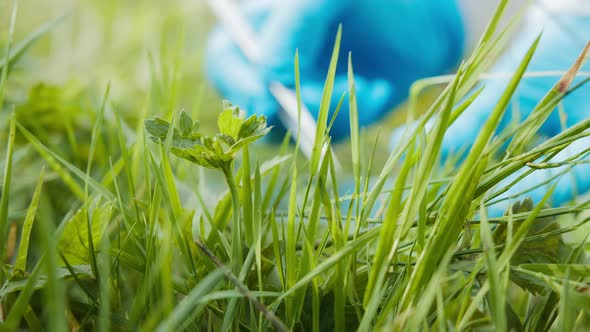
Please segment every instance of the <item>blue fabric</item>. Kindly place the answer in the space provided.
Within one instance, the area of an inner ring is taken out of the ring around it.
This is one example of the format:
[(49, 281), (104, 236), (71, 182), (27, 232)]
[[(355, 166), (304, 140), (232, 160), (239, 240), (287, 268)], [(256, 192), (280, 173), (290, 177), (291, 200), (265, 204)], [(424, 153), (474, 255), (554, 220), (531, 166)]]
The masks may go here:
[[(279, 107), (267, 89), (269, 82), (278, 81), (289, 87), (294, 87), (293, 63), (295, 50), (299, 48), (303, 100), (313, 114), (317, 116), (325, 78), (338, 24), (343, 23), (343, 33), (339, 65), (334, 90), (332, 108), (336, 106), (343, 92), (347, 91), (346, 55), (352, 52), (358, 96), (360, 125), (365, 126), (381, 119), (386, 112), (405, 100), (410, 86), (416, 79), (441, 74), (455, 66), (463, 51), (464, 34), (462, 21), (454, 0), (381, 0), (365, 1), (343, 0), (275, 0), (271, 1), (247, 1), (242, 9), (259, 36), (262, 59), (258, 64), (247, 61), (222, 27), (216, 28), (211, 35), (207, 49), (206, 60), (208, 76), (222, 96), (252, 113), (265, 114), (271, 124), (281, 127), (275, 114)], [(590, 17), (537, 12), (529, 17), (524, 29), (492, 71), (512, 74), (537, 35), (543, 30), (543, 36), (528, 71), (565, 71), (570, 67), (590, 36)], [(474, 103), (450, 128), (443, 142), (442, 157), (468, 150), (506, 86), (508, 79), (497, 79), (486, 82), (485, 90)], [(513, 120), (512, 115), (516, 110), (520, 119), (525, 118), (558, 78), (523, 78), (510, 108), (501, 122), (499, 131)], [(580, 164), (558, 180), (558, 186), (552, 198), (552, 205), (560, 205), (571, 200), (577, 194), (590, 190), (590, 164)], [(570, 126), (585, 118), (590, 112), (590, 85), (586, 85), (566, 98), (562, 103), (567, 114), (566, 126)], [(508, 191), (504, 197), (521, 192), (544, 181), (564, 168), (536, 171)], [(348, 104), (344, 103), (331, 133), (335, 140), (349, 135)], [(540, 133), (549, 136), (559, 133), (562, 128), (556, 111), (541, 128)], [(560, 161), (589, 147), (587, 141), (575, 144), (553, 161)], [(547, 190), (546, 185), (529, 193), (537, 204)], [(507, 201), (490, 209), (491, 215), (501, 214), (507, 206)], [(392, 144), (396, 145), (400, 135), (399, 130), (393, 134)], [(585, 65), (582, 70), (590, 70), (590, 65)], [(509, 179), (499, 186), (509, 184)]]
[[(590, 17), (571, 14), (558, 14), (537, 10), (530, 13), (523, 29), (491, 71), (498, 73), (513, 73), (523, 59), (526, 52), (538, 35), (543, 32), (538, 48), (526, 72), (566, 71), (574, 62), (590, 38)], [(482, 83), (485, 87), (484, 91), (466, 111), (449, 129), (443, 141), (442, 158), (459, 153), (464, 157), (496, 104), (508, 83), (510, 76), (506, 78), (489, 80)], [(527, 117), (536, 105), (559, 79), (556, 75), (551, 77), (529, 77), (522, 80), (509, 107), (499, 126), (498, 132), (503, 130), (512, 121), (521, 121)], [(527, 192), (524, 196), (530, 196), (535, 204), (539, 202), (553, 183), (557, 182), (556, 190), (550, 200), (551, 205), (558, 206), (571, 201), (578, 194), (587, 192), (590, 188), (590, 164), (578, 164), (566, 174), (548, 184)], [(588, 117), (590, 113), (590, 84), (586, 84), (568, 96), (561, 102), (567, 117), (564, 126), (569, 127)], [(570, 167), (563, 166), (558, 168), (537, 170), (519, 182), (501, 196), (507, 198), (528, 190)], [(550, 137), (559, 133), (563, 128), (556, 109), (541, 128), (539, 132), (542, 136)], [(565, 151), (553, 158), (552, 162), (563, 161), (574, 156), (590, 147), (590, 141), (586, 139), (573, 144)], [(501, 215), (508, 207), (509, 199), (490, 208), (488, 212), (493, 216)], [(393, 133), (391, 142), (394, 147), (402, 137), (403, 129), (398, 129)], [(524, 169), (498, 185), (497, 188), (505, 187), (523, 173)], [(582, 71), (590, 71), (590, 64), (582, 66)], [(583, 78), (579, 77), (574, 80), (572, 87), (580, 82)], [(519, 118), (512, 118), (516, 113)], [(428, 127), (433, 127), (431, 122)]]
[[(523, 59), (526, 52), (538, 35), (543, 32), (538, 48), (526, 72), (566, 71), (570, 68), (590, 38), (590, 17), (561, 15), (551, 15), (547, 13), (538, 12), (529, 18), (529, 23), (512, 44), (510, 48), (490, 72), (505, 73), (513, 73)], [(458, 152), (462, 149), (470, 147), (508, 83), (510, 77), (503, 79), (495, 79), (484, 82), (486, 86), (484, 92), (479, 96), (465, 113), (450, 127), (443, 143), (443, 156)], [(505, 128), (513, 119), (513, 114), (516, 110), (520, 119), (525, 119), (541, 99), (560, 79), (556, 76), (549, 77), (525, 77), (519, 85), (511, 104), (500, 124), (499, 131)], [(587, 117), (590, 85), (586, 85), (566, 97), (562, 103), (567, 114), (567, 127), (579, 122)], [(554, 136), (562, 130), (557, 109), (544, 124), (540, 130), (541, 135)], [(586, 64), (581, 70), (586, 71), (590, 70), (590, 65)], [(576, 78), (571, 86), (580, 82), (583, 78)]]
[[(590, 17), (560, 14), (551, 14), (547, 12), (538, 11), (531, 14), (525, 29), (519, 35), (505, 55), (498, 62), (493, 71), (507, 73), (513, 72), (523, 58), (525, 53), (539, 33), (543, 32), (537, 51), (529, 65), (528, 72), (565, 71), (572, 65), (590, 38)], [(474, 103), (450, 128), (443, 142), (443, 157), (458, 151), (470, 147), (507, 84), (507, 79), (487, 81), (484, 92)], [(578, 194), (587, 192), (590, 188), (590, 164), (578, 164), (565, 174), (554, 181), (526, 193), (538, 204), (552, 184), (557, 182), (557, 186), (550, 201), (551, 206), (559, 206), (572, 200)], [(527, 117), (536, 105), (560, 78), (559, 77), (533, 77), (522, 79), (515, 97), (500, 124), (500, 131), (514, 120), (513, 116), (516, 110), (521, 121)], [(569, 127), (587, 118), (590, 113), (590, 84), (586, 84), (566, 97), (562, 103), (566, 116), (565, 126)], [(571, 166), (563, 166), (558, 168), (537, 170), (515, 185), (503, 196), (508, 197), (527, 190), (547, 180)], [(562, 125), (557, 108), (538, 131), (544, 136), (551, 137), (562, 131)], [(584, 139), (571, 145), (567, 150), (554, 157), (552, 162), (558, 162), (574, 156), (590, 147), (590, 140)], [(507, 201), (492, 208), (496, 215), (509, 206)], [(500, 188), (508, 184), (521, 173), (512, 176), (497, 187)], [(586, 64), (582, 67), (582, 71), (590, 71), (590, 65)], [(574, 80), (572, 86), (584, 79), (579, 77)]]
[[(246, 60), (222, 26), (212, 33), (208, 45), (206, 59), (208, 76), (220, 93), (225, 98), (249, 111), (266, 115), (274, 126), (279, 124), (275, 115), (279, 107), (267, 89), (269, 81), (278, 81), (289, 87), (294, 87), (294, 50), (299, 49), (303, 101), (313, 114), (317, 116), (326, 74), (338, 25), (342, 22), (343, 32), (339, 65), (333, 94), (332, 111), (347, 88), (347, 54), (352, 52), (359, 109), (359, 120), (361, 127), (370, 124), (382, 118), (385, 113), (405, 100), (411, 83), (420, 78), (440, 74), (453, 68), (462, 54), (464, 38), (463, 25), (455, 0), (381, 0), (365, 1), (343, 0), (284, 0), (280, 1), (248, 1), (242, 9), (258, 35), (262, 56), (260, 64), (253, 64)], [(348, 104), (344, 103), (330, 135), (335, 139), (346, 137), (349, 133)]]

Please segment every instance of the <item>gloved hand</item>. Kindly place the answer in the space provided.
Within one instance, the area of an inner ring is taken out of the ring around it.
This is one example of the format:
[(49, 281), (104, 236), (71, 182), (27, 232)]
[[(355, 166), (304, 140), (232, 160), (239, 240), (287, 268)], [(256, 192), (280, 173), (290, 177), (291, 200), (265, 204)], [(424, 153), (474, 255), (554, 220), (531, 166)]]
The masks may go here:
[[(361, 126), (367, 125), (379, 119), (390, 109), (405, 100), (411, 83), (419, 78), (440, 74), (454, 66), (462, 53), (463, 37), (462, 22), (454, 0), (439, 1), (420, 0), (406, 1), (379, 0), (365, 1), (343, 0), (298, 0), (266, 1), (255, 0), (245, 2), (242, 10), (256, 31), (262, 54), (261, 63), (249, 63), (222, 27), (217, 28), (212, 34), (208, 44), (206, 58), (207, 74), (222, 96), (251, 113), (265, 114), (272, 125), (278, 125), (276, 114), (279, 107), (267, 89), (269, 82), (278, 81), (289, 87), (294, 87), (294, 50), (299, 49), (302, 100), (317, 119), (325, 79), (338, 25), (343, 25), (340, 59), (331, 106), (333, 112), (342, 94), (347, 91), (346, 56), (352, 51), (359, 108), (359, 121)], [(331, 133), (334, 140), (349, 135), (348, 105), (344, 102)]]
[[(493, 68), (492, 72), (505, 73), (513, 73), (536, 37), (543, 30), (543, 35), (536, 52), (528, 68), (527, 72), (565, 71), (573, 64), (590, 37), (590, 4), (584, 0), (574, 1), (570, 0), (560, 1), (551, 0), (546, 2), (547, 6), (539, 4), (530, 11), (523, 30), (506, 53)], [(442, 152), (443, 159), (460, 151), (468, 151), (508, 83), (509, 77), (505, 79), (497, 79), (484, 82), (486, 86), (484, 91), (464, 114), (456, 120), (449, 129), (443, 141)], [(512, 115), (518, 109), (520, 119), (525, 119), (535, 106), (552, 87), (560, 77), (531, 77), (522, 79), (511, 104), (500, 124), (498, 131), (500, 131), (513, 120)], [(578, 164), (568, 173), (558, 179), (557, 186), (552, 198), (552, 205), (557, 206), (570, 201), (577, 194), (590, 190), (590, 164)], [(562, 102), (567, 117), (565, 125), (568, 127), (586, 118), (590, 113), (590, 84), (587, 84), (566, 97)], [(527, 190), (549, 179), (554, 175), (565, 170), (569, 166), (563, 166), (558, 168), (538, 170), (525, 178), (502, 196), (507, 197)], [(541, 128), (539, 133), (545, 136), (553, 136), (560, 133), (562, 126), (556, 109)], [(573, 144), (567, 149), (554, 158), (552, 162), (562, 161), (581, 152), (590, 147), (590, 140), (582, 140)], [(538, 203), (550, 187), (551, 183), (524, 194), (532, 197), (534, 203)], [(490, 214), (495, 215), (501, 214), (508, 206), (508, 200), (492, 208)], [(402, 131), (398, 129), (392, 137), (392, 144), (396, 145)], [(499, 188), (508, 184), (523, 172), (512, 176), (499, 185)], [(590, 71), (590, 65), (586, 64), (580, 71)], [(576, 78), (571, 86), (580, 82), (582, 78)]]

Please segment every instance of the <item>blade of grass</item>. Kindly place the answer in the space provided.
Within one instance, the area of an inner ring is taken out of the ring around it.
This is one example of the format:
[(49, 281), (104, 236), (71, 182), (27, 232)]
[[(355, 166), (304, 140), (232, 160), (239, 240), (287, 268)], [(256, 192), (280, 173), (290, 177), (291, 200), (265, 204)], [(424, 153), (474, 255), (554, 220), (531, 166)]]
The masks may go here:
[(242, 209), (242, 214), (244, 229), (244, 234), (247, 245), (252, 245), (254, 236), (253, 213), (252, 190), (250, 156), (247, 144), (242, 150), (242, 163), (241, 167), (242, 177), (242, 193), (241, 197)]
[(16, 126), (19, 130), (37, 151), (47, 162), (54, 171), (59, 174), (60, 177), (80, 201), (84, 202), (84, 191), (81, 187), (72, 177), (67, 171), (70, 171), (80, 179), (86, 182), (95, 190), (109, 200), (115, 200), (115, 195), (111, 192), (102, 184), (90, 177), (86, 176), (86, 174), (78, 168), (47, 147), (29, 131), (23, 126), (17, 122)]
[(16, 260), (15, 267), (15, 271), (19, 271), (23, 272), (26, 271), (27, 256), (29, 249), (29, 240), (38, 206), (40, 197), (45, 175), (44, 166), (41, 170), (38, 182), (36, 186), (35, 190), (24, 221), (21, 233), (21, 240), (19, 245), (18, 254)]
[(47, 281), (43, 297), (44, 309), (47, 315), (48, 321), (47, 328), (52, 331), (64, 331), (68, 330), (68, 326), (66, 318), (66, 297), (64, 284), (58, 275), (59, 259), (57, 248), (57, 238), (56, 238), (53, 225), (49, 225), (42, 217), (37, 223), (38, 227), (38, 236), (40, 240), (41, 250), (46, 254), (44, 264), (47, 277)]
[(328, 116), (330, 109), (330, 103), (332, 95), (337, 66), (342, 30), (342, 26), (339, 26), (331, 58), (323, 93), (318, 114), (315, 140), (312, 151), (312, 156), (310, 162), (310, 174), (313, 176), (317, 171), (324, 145), (324, 138), (326, 134), (327, 122)]
[(42, 272), (45, 259), (44, 254), (38, 262), (26, 280), (25, 284), (14, 303), (13, 303), (5, 321), (0, 326), (0, 331), (15, 331), (17, 328), (29, 304), (35, 290), (36, 290), (36, 286)]
[(480, 231), (484, 253), (486, 261), (486, 271), (490, 287), (490, 292), (489, 301), (495, 328), (499, 330), (507, 330), (506, 309), (506, 294), (501, 282), (503, 270), (497, 268), (496, 253), (490, 228), (487, 217), (486, 209), (482, 204), (480, 209), (481, 217)]
[[(99, 133), (102, 129), (102, 125), (104, 118), (104, 113), (110, 90), (110, 83), (108, 83), (104, 93), (101, 105), (97, 111), (97, 116), (92, 131), (89, 151), (86, 170), (86, 178), (90, 178), (92, 165), (94, 158)], [(92, 227), (92, 221), (90, 216), (89, 199), (89, 182), (86, 180), (84, 187), (84, 204), (87, 232), (88, 256), (90, 259), (90, 265), (97, 280), (100, 284), (100, 277), (97, 265), (95, 250), (95, 245), (93, 240)]]
[[(288, 208), (287, 225), (287, 230), (285, 244), (285, 281), (286, 288), (283, 290), (291, 289), (296, 282), (297, 278), (297, 266), (299, 265), (299, 261), (297, 257), (296, 213), (297, 209), (297, 181), (298, 173), (295, 164), (293, 164), (291, 176), (291, 183)], [(293, 298), (288, 298), (285, 303), (286, 309), (286, 319), (289, 324), (294, 321), (295, 301)]]
[(353, 168), (353, 174), (355, 187), (354, 192), (358, 202), (358, 196), (360, 192), (361, 178), (360, 138), (359, 131), (358, 109), (355, 84), (354, 79), (354, 72), (352, 62), (352, 54), (349, 52), (348, 65), (348, 73), (349, 95), (349, 107), (350, 127), (351, 133), (350, 137), (352, 162)]
[(570, 300), (571, 296), (570, 295), (571, 291), (567, 281), (570, 280), (570, 276), (566, 274), (565, 281), (563, 284), (563, 288), (560, 294), (560, 303), (558, 311), (559, 320), (557, 329), (560, 331), (573, 331), (575, 324), (575, 314), (577, 313), (578, 309), (572, 307), (572, 304)]
[[(0, 71), (1, 75), (5, 75), (4, 72), (8, 73), (15, 63), (17, 63), (30, 47), (34, 45), (37, 41), (49, 32), (56, 26), (64, 19), (69, 15), (63, 15), (56, 18), (41, 26), (32, 33), (27, 36), (26, 38), (10, 48), (10, 52), (6, 52), (6, 58), (0, 64)], [(17, 7), (13, 7), (13, 11), (15, 11)], [(18, 3), (18, 0), (15, 0), (14, 3)], [(8, 71), (3, 69), (8, 68)], [(15, 16), (17, 14), (12, 14)]]
[(98, 280), (99, 284), (99, 312), (98, 323), (99, 331), (104, 332), (112, 331), (110, 330), (114, 327), (111, 326), (112, 317), (111, 313), (112, 307), (111, 303), (112, 301), (112, 294), (115, 290), (117, 286), (114, 283), (113, 277), (111, 273), (111, 256), (110, 251), (111, 245), (109, 236), (103, 236), (99, 244), (100, 252), (97, 256), (97, 268), (98, 274), (102, 277)]
[[(4, 264), (6, 252), (7, 235), (8, 227), (8, 213), (12, 175), (12, 163), (14, 151), (15, 137), (15, 125), (16, 121), (14, 112), (13, 111), (10, 121), (5, 163), (3, 180), (2, 195), (0, 198), (0, 242), (2, 243), (0, 246), (0, 264)], [(0, 284), (3, 284), (5, 280), (4, 272), (4, 268), (0, 268)]]
[[(18, 0), (14, 0), (13, 2), (8, 34), (5, 57), (3, 63), (8, 64), (9, 62), (13, 40), (14, 32), (16, 23), (16, 19), (18, 10)], [(1, 113), (4, 103), (4, 90), (8, 72), (7, 70), (3, 70), (2, 66), (0, 66), (0, 111)]]
[(323, 273), (350, 255), (357, 253), (358, 250), (369, 242), (375, 239), (379, 234), (380, 227), (376, 227), (361, 235), (356, 239), (351, 241), (341, 250), (334, 253), (328, 258), (320, 263), (312, 270), (304, 276), (303, 276), (291, 287), (282, 293), (280, 297), (270, 306), (274, 307), (297, 291), (301, 288), (307, 286), (314, 278)]
[(588, 42), (574, 63), (564, 75), (546, 95), (541, 100), (533, 110), (530, 116), (529, 125), (519, 130), (506, 150), (508, 154), (518, 152), (533, 138), (535, 134), (553, 111), (559, 102), (565, 95), (569, 87), (585, 61), (590, 51), (590, 42)]
[(540, 35), (530, 47), (502, 96), (493, 110), (473, 145), (465, 161), (458, 171), (456, 178), (450, 186), (440, 211), (441, 218), (435, 226), (434, 235), (428, 241), (424, 250), (429, 254), (420, 256), (405, 292), (401, 308), (406, 309), (410, 304), (410, 297), (414, 300), (420, 297), (421, 289), (428, 278), (437, 267), (442, 258), (442, 252), (456, 241), (462, 229), (461, 225), (467, 216), (470, 193), (470, 187), (475, 192), (475, 186), (483, 170), (478, 174), (480, 168), (485, 167), (485, 159), (482, 163), (482, 155), (491, 138), (515, 91), (516, 87), (534, 54), (540, 38)]
[(269, 310), (257, 300), (242, 282), (232, 273), (230, 269), (223, 265), (219, 259), (202, 243), (200, 241), (196, 241), (197, 245), (201, 250), (224, 274), (229, 281), (238, 289), (240, 293), (250, 301), (256, 308), (258, 310), (263, 313), (265, 317), (273, 326), (276, 330), (281, 331), (287, 331), (289, 330), (285, 324), (281, 320), (275, 316), (273, 312)]
[[(498, 6), (491, 20), (486, 28), (483, 36), (471, 57), (465, 61), (466, 66), (463, 81), (462, 79), (456, 99), (459, 100), (469, 91), (483, 69), (483, 64), (481, 59), (488, 59), (488, 63), (493, 60), (489, 56), (492, 46), (497, 44), (498, 40), (504, 39), (507, 33), (503, 33), (494, 41), (490, 40), (496, 31), (498, 23), (509, 0), (502, 0)], [(383, 188), (388, 177), (418, 132), (414, 131), (409, 137), (404, 137), (403, 141), (390, 155), (370, 193), (364, 202), (361, 215), (362, 220), (367, 219), (372, 212), (375, 203)], [(451, 85), (449, 85), (438, 97), (418, 123), (417, 128), (423, 128), (433, 115), (435, 111), (439, 109), (450, 91)], [(416, 88), (410, 96), (410, 105), (412, 105), (412, 95), (417, 96), (417, 91), (421, 90)], [(455, 113), (452, 118), (456, 118), (460, 115)], [(511, 24), (505, 29), (508, 29), (515, 24)]]
[[(501, 271), (508, 268), (512, 257), (520, 246), (533, 223), (537, 220), (538, 215), (555, 188), (555, 184), (545, 195), (540, 202), (527, 216), (526, 220), (521, 224), (516, 233), (511, 239), (509, 243), (503, 251), (497, 261), (497, 270)], [(458, 329), (463, 330), (477, 310), (477, 308), (487, 293), (490, 289), (490, 281), (488, 278), (484, 283), (476, 295), (458, 324)]]
[(133, 204), (135, 213), (136, 221), (140, 219), (139, 207), (136, 201), (137, 197), (136, 198), (134, 175), (133, 171), (129, 152), (122, 127), (120, 113), (115, 111), (115, 122), (117, 135), (121, 152), (122, 158), (124, 164), (125, 172), (127, 179), (127, 185), (130, 195), (133, 200)]
[[(402, 211), (401, 201), (406, 177), (414, 162), (413, 158), (409, 157), (405, 160), (402, 172), (403, 176), (397, 178), (396, 185), (396, 194), (392, 194), (392, 199), (384, 222), (387, 226), (383, 226), (373, 265), (374, 269), (371, 273), (363, 304), (368, 307), (370, 301), (377, 301), (374, 295), (375, 288), (380, 289), (391, 259), (395, 253), (401, 240), (409, 229), (418, 212), (419, 203), (424, 199), (427, 189), (427, 183), (438, 160), (439, 151), (442, 144), (442, 139), (449, 124), (449, 120), (455, 100), (455, 93), (459, 83), (462, 70), (459, 69), (439, 118), (438, 118), (434, 129), (430, 134), (426, 149), (421, 156), (415, 176), (414, 183)], [(371, 312), (365, 321), (372, 321), (375, 312)], [(397, 218), (401, 211), (401, 217)], [(397, 223), (401, 223), (400, 228)]]

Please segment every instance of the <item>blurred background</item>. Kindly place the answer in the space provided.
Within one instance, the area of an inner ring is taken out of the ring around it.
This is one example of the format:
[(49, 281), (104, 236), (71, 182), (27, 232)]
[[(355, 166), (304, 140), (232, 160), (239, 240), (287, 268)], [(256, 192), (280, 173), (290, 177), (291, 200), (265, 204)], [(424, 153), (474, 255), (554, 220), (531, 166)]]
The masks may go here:
[[(48, 22), (62, 16), (66, 16), (30, 49), (11, 74), (6, 93), (8, 104), (20, 105), (34, 101), (48, 105), (21, 110), (20, 121), (42, 123), (46, 121), (48, 126), (56, 126), (54, 116), (83, 117), (74, 122), (79, 125), (92, 122), (83, 120), (92, 112), (75, 112), (76, 108), (91, 107), (89, 103), (100, 99), (108, 82), (110, 82), (110, 100), (131, 127), (139, 120), (155, 114), (165, 116), (174, 111), (185, 110), (193, 114), (207, 127), (213, 124), (220, 108), (220, 98), (204, 77), (203, 55), (208, 35), (216, 20), (203, 0), (135, 0), (131, 1), (109, 0), (28, 0), (19, 2), (14, 38), (17, 43)], [(498, 1), (463, 1), (461, 5), (469, 12), (467, 33), (468, 45), (474, 44)], [(367, 130), (367, 142), (378, 142), (377, 147), (382, 153), (376, 153), (378, 160), (387, 157), (390, 130), (404, 121), (403, 112), (391, 112), (387, 119)], [(0, 46), (6, 45), (13, 0), (0, 0)], [(433, 87), (423, 98), (424, 108), (440, 88)], [(48, 106), (58, 101), (63, 105), (69, 105), (70, 112)], [(345, 143), (337, 146), (337, 150), (348, 151)], [(523, 1), (513, 1), (515, 7)], [(36, 98), (27, 98), (34, 93)]]
[[(202, 62), (203, 47), (213, 19), (202, 1), (176, 0), (168, 1), (62, 0), (48, 1), (38, 0), (34, 1), (19, 1), (14, 39), (16, 43), (44, 24), (66, 14), (64, 19), (35, 45), (19, 63), (10, 82), (8, 96), (18, 96), (14, 90), (25, 92), (32, 82), (42, 82), (49, 85), (76, 86), (81, 89), (96, 87), (103, 92), (107, 82), (111, 83), (111, 97), (114, 103), (128, 112), (137, 114), (145, 104), (146, 93), (151, 87), (152, 75), (156, 76), (154, 81), (170, 80), (178, 89), (177, 96), (173, 96), (175, 108), (198, 108), (217, 100), (212, 90), (208, 88), (203, 77)], [(0, 4), (0, 16), (1, 44), (5, 44), (13, 1), (3, 0)]]
[[(80, 101), (80, 94), (91, 99), (101, 98), (108, 81), (111, 85), (110, 99), (130, 125), (143, 116), (156, 114), (165, 115), (172, 111), (187, 110), (199, 118), (204, 125), (213, 124), (220, 107), (220, 98), (204, 77), (203, 64), (204, 46), (208, 35), (216, 21), (204, 0), (137, 0), (131, 1), (109, 0), (27, 0), (18, 2), (18, 11), (13, 42), (18, 43), (42, 25), (63, 15), (68, 16), (64, 19), (30, 49), (14, 70), (8, 83), (6, 94), (8, 103), (22, 104), (31, 93), (51, 95), (51, 87), (62, 98), (76, 103)], [(472, 13), (465, 19), (469, 25), (468, 37), (470, 46), (476, 41), (498, 1), (462, 1), (462, 6)], [(402, 112), (392, 112), (388, 119), (370, 129), (368, 135), (373, 141), (381, 129), (383, 145), (386, 150), (390, 129), (403, 122)], [(1, 0), (0, 5), (0, 45), (5, 45), (7, 40), (13, 0)], [(41, 113), (38, 109), (34, 121), (50, 120), (53, 115), (48, 109)], [(338, 150), (347, 150), (344, 143), (337, 147)], [(429, 99), (426, 93), (425, 106)], [(75, 117), (84, 115), (68, 114)], [(435, 87), (432, 94), (439, 90)]]

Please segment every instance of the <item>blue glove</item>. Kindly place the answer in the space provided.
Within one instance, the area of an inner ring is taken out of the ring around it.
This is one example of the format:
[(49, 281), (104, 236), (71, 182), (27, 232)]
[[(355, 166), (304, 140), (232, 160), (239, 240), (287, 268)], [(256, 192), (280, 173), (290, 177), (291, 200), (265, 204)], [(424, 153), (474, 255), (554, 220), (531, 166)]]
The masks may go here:
[[(536, 52), (528, 68), (528, 72), (565, 71), (573, 64), (590, 37), (590, 7), (584, 4), (588, 10), (585, 15), (544, 10), (539, 7), (533, 8), (528, 16), (525, 28), (518, 36), (508, 51), (499, 61), (491, 72), (513, 73), (538, 34), (543, 30), (543, 35)], [(457, 119), (449, 129), (443, 141), (442, 152), (443, 159), (462, 151), (468, 151), (508, 83), (509, 78), (487, 81), (484, 91), (461, 117)], [(521, 81), (511, 105), (519, 105), (507, 110), (499, 126), (499, 132), (511, 122), (514, 111), (518, 110), (520, 119), (525, 119), (535, 106), (552, 87), (560, 77), (530, 77)], [(576, 194), (586, 192), (590, 187), (590, 164), (577, 164), (571, 171), (557, 179), (557, 186), (551, 201), (553, 206), (561, 205), (573, 199)], [(569, 127), (586, 118), (590, 110), (590, 85), (586, 84), (566, 97), (562, 102), (567, 117), (565, 125)], [(549, 179), (554, 175), (565, 170), (568, 166), (558, 168), (537, 170), (510, 189), (503, 197), (508, 197), (527, 190)], [(553, 136), (560, 133), (562, 126), (556, 109), (541, 128), (539, 133), (544, 136)], [(581, 152), (590, 147), (590, 140), (582, 140), (573, 144), (550, 162), (562, 161)], [(523, 194), (532, 197), (535, 204), (540, 201), (552, 183)], [(508, 206), (507, 200), (492, 207), (489, 213), (495, 216), (502, 213)], [(523, 170), (500, 183), (497, 188), (505, 186), (525, 171)], [(397, 130), (392, 138), (392, 144), (397, 144), (402, 130)], [(582, 71), (590, 71), (590, 65), (582, 66)], [(571, 86), (580, 82), (583, 78), (576, 78)]]
[[(493, 204), (488, 208), (488, 215), (491, 217), (498, 217), (504, 214), (511, 204), (515, 203), (516, 200), (521, 200), (525, 197), (529, 197), (533, 200), (534, 204), (538, 204), (549, 190), (556, 183), (555, 189), (549, 202), (551, 206), (555, 207), (571, 201), (579, 194), (587, 192), (590, 188), (590, 164), (588, 164), (588, 155), (583, 159), (585, 163), (569, 164), (552, 168), (546, 168), (537, 170), (520, 180), (513, 186), (498, 197), (503, 200)], [(573, 158), (590, 147), (590, 137), (585, 137), (574, 142), (554, 157), (549, 163), (557, 164), (564, 161), (569, 161)], [(496, 187), (499, 189), (509, 185), (528, 170), (528, 168), (523, 168), (502, 181)], [(499, 199), (491, 199), (492, 202)]]
[[(342, 22), (343, 28), (340, 65), (338, 69), (331, 103), (333, 112), (339, 100), (348, 87), (345, 61), (341, 59), (352, 51), (359, 108), (359, 122), (362, 127), (382, 118), (387, 111), (405, 100), (411, 83), (420, 78), (439, 74), (454, 67), (462, 52), (463, 38), (462, 22), (455, 1), (450, 0), (442, 1), (417, 0), (409, 1), (376, 0), (370, 1), (336, 0), (285, 0), (281, 1), (246, 1), (243, 11), (258, 35), (262, 56), (260, 63), (256, 64), (248, 62), (223, 27), (217, 28), (210, 37), (206, 56), (207, 74), (222, 96), (250, 112), (266, 115), (272, 125), (278, 125), (276, 114), (279, 107), (267, 89), (269, 82), (276, 81), (294, 89), (294, 50), (299, 49), (302, 100), (316, 118), (320, 103), (326, 74), (338, 25)], [(331, 133), (334, 140), (349, 135), (348, 104), (344, 102)]]

